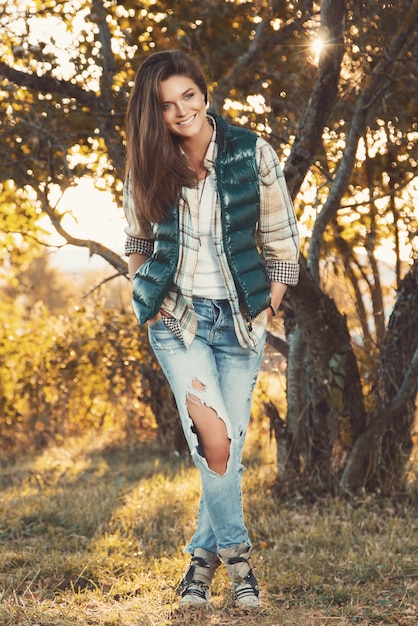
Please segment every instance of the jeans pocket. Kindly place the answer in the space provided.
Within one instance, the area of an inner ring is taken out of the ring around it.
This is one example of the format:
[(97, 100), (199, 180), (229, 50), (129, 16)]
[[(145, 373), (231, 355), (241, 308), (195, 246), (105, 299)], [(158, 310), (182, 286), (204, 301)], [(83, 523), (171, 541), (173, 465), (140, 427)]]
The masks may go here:
[(164, 323), (164, 319), (162, 315), (160, 315), (160, 317), (153, 322), (152, 323), (148, 322), (147, 324), (148, 328), (153, 328), (157, 327), (160, 322)]

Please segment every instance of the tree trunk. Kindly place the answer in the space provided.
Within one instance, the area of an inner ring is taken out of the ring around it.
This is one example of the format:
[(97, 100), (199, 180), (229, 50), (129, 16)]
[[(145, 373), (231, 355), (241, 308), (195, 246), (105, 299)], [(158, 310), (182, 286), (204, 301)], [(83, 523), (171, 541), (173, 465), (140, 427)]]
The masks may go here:
[(418, 388), (418, 259), (401, 283), (396, 302), (381, 349), (375, 389), (376, 403), (370, 422), (357, 440), (348, 460), (341, 482), (344, 488), (354, 490), (364, 486), (385, 491), (401, 487), (405, 477), (405, 467), (409, 459), (412, 446), (411, 437), (415, 419), (415, 400)]
[(290, 342), (288, 372), (288, 413), (286, 423), (288, 470), (292, 475), (302, 473), (317, 482), (328, 487), (337, 484), (354, 441), (364, 429), (366, 420), (357, 362), (351, 346), (350, 339), (344, 316), (340, 314), (333, 301), (319, 289), (302, 263), (299, 285), (289, 290), (289, 301), (293, 310), (293, 321), (288, 319), (286, 325)]

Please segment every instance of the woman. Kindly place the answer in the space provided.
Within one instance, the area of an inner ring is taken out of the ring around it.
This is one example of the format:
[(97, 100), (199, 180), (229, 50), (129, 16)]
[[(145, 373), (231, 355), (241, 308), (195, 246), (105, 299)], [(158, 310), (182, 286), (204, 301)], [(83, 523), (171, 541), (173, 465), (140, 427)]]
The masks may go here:
[(140, 324), (147, 323), (151, 345), (172, 389), (193, 460), (201, 474), (202, 493), (195, 534), (185, 550), (193, 556), (179, 588), (181, 606), (203, 605), (209, 600), (209, 587), (218, 565), (223, 561), (230, 576), (236, 604), (247, 609), (260, 606), (258, 585), (249, 561), (251, 544), (243, 518), (242, 495), (242, 450), (250, 416), (251, 398), (263, 352), (267, 322), (276, 313), (288, 285), (298, 283), (298, 237), (295, 216), (276, 154), (269, 144), (250, 131), (229, 125), (218, 115), (207, 111), (207, 88), (205, 78), (198, 64), (182, 51), (165, 51), (151, 54), (138, 69), (127, 110), (127, 175), (124, 192), (124, 207), (128, 225), (126, 247), (133, 286), (133, 308)]

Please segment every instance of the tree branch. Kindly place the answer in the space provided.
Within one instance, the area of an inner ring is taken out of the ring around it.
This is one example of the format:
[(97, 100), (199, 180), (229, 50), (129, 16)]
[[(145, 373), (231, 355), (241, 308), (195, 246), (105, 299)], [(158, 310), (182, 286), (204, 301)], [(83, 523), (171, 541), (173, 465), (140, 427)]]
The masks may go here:
[(345, 8), (345, 0), (323, 0), (321, 8), (321, 31), (326, 34), (326, 43), (320, 56), (317, 76), (312, 93), (301, 121), (289, 156), (284, 169), (286, 179), (291, 196), (295, 197), (305, 177), (320, 143), (323, 129), (334, 106), (336, 97), (340, 73), (340, 68), (344, 52)]
[(100, 120), (100, 127), (102, 136), (106, 144), (110, 158), (117, 172), (119, 178), (123, 179), (124, 174), (125, 156), (125, 151), (120, 132), (116, 130), (115, 126), (114, 111), (114, 95), (113, 91), (114, 75), (117, 68), (114, 55), (112, 49), (112, 36), (107, 22), (108, 12), (104, 6), (103, 0), (93, 0), (92, 5), (93, 10), (91, 14), (91, 19), (97, 24), (99, 32), (99, 39), (101, 44), (99, 60), (102, 68), (102, 73), (100, 79), (100, 83), (101, 95), (99, 104), (101, 113), (104, 113)]
[(99, 36), (101, 44), (101, 48), (99, 58), (102, 69), (102, 73), (100, 81), (102, 96), (101, 103), (107, 109), (111, 109), (112, 97), (113, 76), (116, 69), (116, 65), (111, 45), (111, 35), (106, 18), (107, 14), (102, 0), (93, 0), (92, 5), (93, 10), (91, 14), (91, 19), (97, 24), (99, 31)]
[(122, 274), (118, 272), (117, 273), (107, 277), (105, 279), (101, 280), (99, 284), (96, 285), (89, 290), (85, 293), (84, 293), (82, 297), (85, 298), (87, 297), (99, 289), (105, 284), (118, 277), (123, 276), (128, 280), (128, 276), (124, 273)]
[(217, 110), (221, 110), (225, 99), (229, 92), (230, 88), (238, 83), (238, 77), (242, 71), (248, 71), (249, 66), (257, 60), (257, 58), (262, 58), (263, 50), (268, 47), (269, 53), (279, 51), (282, 43), (288, 37), (289, 32), (297, 28), (307, 20), (312, 17), (312, 10), (313, 0), (306, 0), (302, 3), (301, 1), (297, 15), (286, 23), (282, 25), (277, 32), (266, 32), (273, 10), (271, 4), (271, 0), (266, 7), (262, 19), (257, 26), (254, 39), (250, 41), (248, 49), (239, 57), (236, 62), (220, 81), (215, 93), (213, 95), (213, 107)]
[(284, 357), (288, 358), (289, 352), (289, 344), (284, 340), (268, 331), (267, 330), (266, 342), (272, 347), (281, 353)]
[(87, 248), (89, 251), (90, 256), (97, 255), (101, 257), (117, 270), (118, 275), (126, 275), (128, 272), (127, 264), (120, 256), (104, 245), (96, 241), (78, 238), (72, 236), (62, 227), (61, 218), (52, 208), (48, 202), (43, 202), (43, 210), (49, 217), (57, 233), (64, 238), (68, 245), (72, 245)]
[(236, 82), (236, 78), (242, 70), (253, 62), (257, 55), (259, 46), (266, 22), (263, 19), (257, 26), (255, 35), (246, 52), (239, 57), (233, 66), (225, 75), (220, 82), (216, 91), (213, 97), (213, 105), (215, 109), (221, 109), (227, 93), (228, 93), (230, 86)]
[(393, 416), (405, 403), (416, 395), (418, 384), (418, 347), (414, 354), (409, 368), (405, 376), (401, 386), (398, 392), (388, 406), (385, 412), (389, 418)]
[(354, 167), (359, 139), (364, 133), (367, 123), (368, 112), (377, 92), (381, 93), (394, 85), (392, 76), (397, 70), (398, 62), (401, 52), (408, 44), (410, 37), (414, 35), (416, 23), (418, 18), (418, 5), (414, 2), (405, 18), (401, 29), (393, 42), (389, 52), (378, 62), (371, 75), (371, 79), (359, 98), (352, 120), (346, 143), (345, 149), (327, 199), (321, 211), (317, 216), (313, 230), (308, 255), (308, 267), (314, 279), (319, 283), (319, 263), (323, 237), (327, 225), (340, 207), (343, 195), (347, 188)]
[(91, 91), (87, 91), (78, 85), (69, 81), (48, 76), (39, 76), (35, 74), (18, 70), (8, 66), (5, 62), (0, 61), (0, 76), (19, 86), (31, 88), (40, 93), (54, 93), (66, 98), (73, 98), (81, 105), (87, 107), (93, 112), (97, 113), (99, 108), (99, 99), (95, 93)]
[(94, 0), (91, 18), (98, 26), (101, 49), (100, 60), (102, 71), (100, 82), (101, 94), (97, 95), (93, 92), (87, 91), (77, 84), (73, 82), (48, 76), (39, 76), (32, 72), (20, 71), (8, 66), (5, 62), (0, 61), (0, 76), (19, 86), (27, 87), (41, 93), (53, 93), (65, 98), (72, 98), (83, 107), (87, 107), (97, 120), (103, 138), (106, 144), (110, 158), (116, 171), (118, 177), (122, 180), (124, 176), (125, 154), (124, 146), (120, 133), (116, 128), (115, 124), (120, 122), (120, 117), (123, 113), (114, 111), (114, 94), (112, 89), (114, 73), (116, 69), (116, 65), (111, 45), (112, 38), (107, 21), (107, 12), (101, 0)]

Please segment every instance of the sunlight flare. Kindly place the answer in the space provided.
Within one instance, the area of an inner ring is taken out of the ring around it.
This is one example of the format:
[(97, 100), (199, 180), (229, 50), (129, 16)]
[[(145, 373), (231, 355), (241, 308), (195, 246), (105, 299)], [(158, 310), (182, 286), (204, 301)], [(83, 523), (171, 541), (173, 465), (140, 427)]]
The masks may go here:
[(325, 44), (324, 40), (322, 38), (318, 37), (313, 41), (311, 45), (314, 56), (313, 60), (316, 66), (319, 62), (320, 56)]

